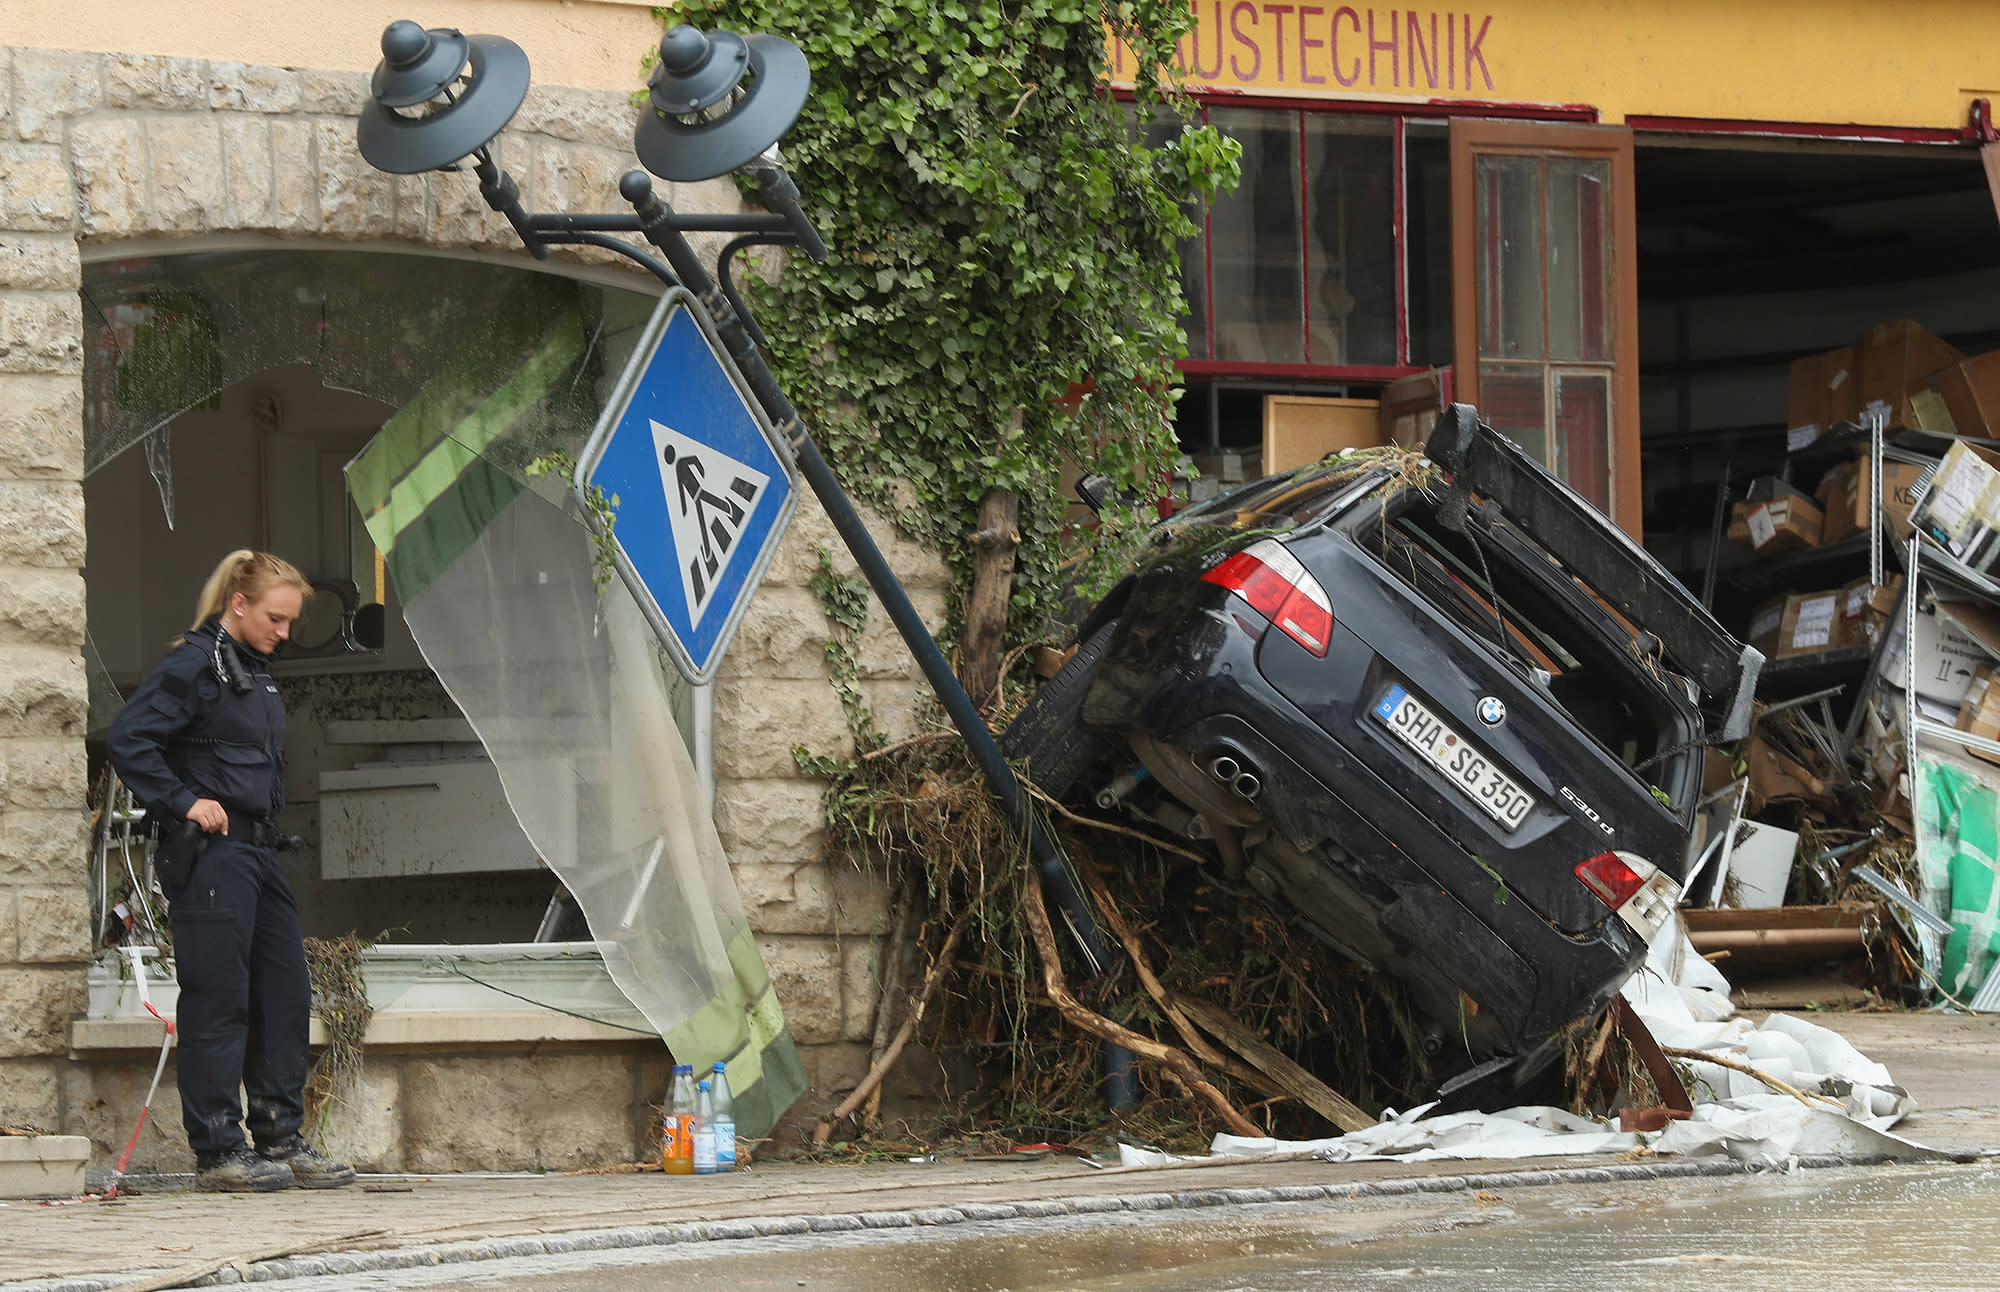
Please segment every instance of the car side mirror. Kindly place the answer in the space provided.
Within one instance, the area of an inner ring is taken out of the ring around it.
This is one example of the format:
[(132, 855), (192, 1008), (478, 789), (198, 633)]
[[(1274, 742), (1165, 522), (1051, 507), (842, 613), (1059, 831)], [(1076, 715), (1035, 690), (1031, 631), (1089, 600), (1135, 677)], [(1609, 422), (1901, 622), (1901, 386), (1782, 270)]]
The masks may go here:
[(1110, 477), (1098, 473), (1082, 477), (1075, 483), (1074, 490), (1078, 497), (1095, 513), (1100, 513), (1115, 495), (1115, 485)]

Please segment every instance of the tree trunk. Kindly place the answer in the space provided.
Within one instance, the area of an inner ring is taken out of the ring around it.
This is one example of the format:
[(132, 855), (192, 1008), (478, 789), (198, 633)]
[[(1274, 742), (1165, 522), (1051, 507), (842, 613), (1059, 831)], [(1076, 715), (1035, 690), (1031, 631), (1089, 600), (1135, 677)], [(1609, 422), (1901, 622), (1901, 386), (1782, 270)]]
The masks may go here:
[(992, 487), (981, 501), (977, 530), (969, 538), (976, 552), (972, 587), (965, 606), (965, 620), (958, 661), (959, 679), (972, 701), (983, 710), (997, 699), (1002, 651), (1016, 552), (1021, 540), (1017, 526), (1020, 499), (1011, 491)]

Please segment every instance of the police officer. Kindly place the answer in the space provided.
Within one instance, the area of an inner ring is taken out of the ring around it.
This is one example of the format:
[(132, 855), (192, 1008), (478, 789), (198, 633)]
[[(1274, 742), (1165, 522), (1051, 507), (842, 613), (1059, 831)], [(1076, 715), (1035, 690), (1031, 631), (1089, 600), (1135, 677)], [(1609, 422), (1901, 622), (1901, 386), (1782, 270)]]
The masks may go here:
[[(180, 985), (178, 1081), (188, 1142), (197, 1157), (196, 1187), (216, 1191), (338, 1187), (355, 1181), (353, 1168), (317, 1153), (300, 1135), (308, 1060), (310, 987), (295, 903), (276, 857), (285, 716), (268, 668), (269, 655), (289, 634), (311, 586), (295, 567), (275, 556), (245, 549), (225, 556), (201, 591), (194, 624), (152, 671), (111, 725), (107, 753), (119, 776), (159, 819), (194, 822), (202, 833), (191, 871), (166, 888)], [(248, 1127), (256, 1148), (245, 1138), (238, 1086), (248, 1094)]]

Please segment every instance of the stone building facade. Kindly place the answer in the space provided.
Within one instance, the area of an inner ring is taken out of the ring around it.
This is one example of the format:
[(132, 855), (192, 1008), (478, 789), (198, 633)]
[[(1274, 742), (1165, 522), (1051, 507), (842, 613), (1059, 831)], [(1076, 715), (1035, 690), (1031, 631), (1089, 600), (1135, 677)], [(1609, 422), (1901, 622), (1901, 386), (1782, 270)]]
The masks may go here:
[[(158, 1026), (85, 1021), (93, 934), (86, 906), (86, 615), (82, 273), (88, 261), (270, 240), (297, 247), (372, 244), (524, 259), (508, 227), (484, 207), (468, 175), (387, 176), (367, 167), (353, 143), (367, 75), (151, 55), (0, 48), (0, 743), (0, 1121), (92, 1135), (98, 1163), (121, 1147), (150, 1073)], [(794, 767), (794, 743), (838, 754), (849, 740), (823, 651), (832, 627), (809, 585), (823, 544), (852, 570), (823, 513), (806, 497), (714, 687), (716, 819), (814, 1087), (792, 1118), (813, 1112), (864, 1071), (885, 919), (878, 885), (821, 857), (821, 785)], [(667, 1077), (663, 1047), (625, 1033), (553, 1014), (531, 1025), (376, 1018), (364, 1088), (335, 1138), (363, 1164), (383, 1169), (565, 1167), (642, 1154)], [(630, 96), (616, 91), (536, 87), (499, 145), (533, 210), (616, 210), (616, 178), (632, 166)], [(888, 731), (911, 730), (921, 704), (916, 669), (878, 611), (859, 652), (865, 692)], [(940, 620), (949, 575), (938, 556), (876, 527), (890, 557), (931, 622)], [(169, 1170), (186, 1162), (169, 1078), (137, 1165)], [(726, 182), (668, 190), (678, 210), (717, 209), (738, 199)], [(625, 263), (597, 252), (599, 267)]]

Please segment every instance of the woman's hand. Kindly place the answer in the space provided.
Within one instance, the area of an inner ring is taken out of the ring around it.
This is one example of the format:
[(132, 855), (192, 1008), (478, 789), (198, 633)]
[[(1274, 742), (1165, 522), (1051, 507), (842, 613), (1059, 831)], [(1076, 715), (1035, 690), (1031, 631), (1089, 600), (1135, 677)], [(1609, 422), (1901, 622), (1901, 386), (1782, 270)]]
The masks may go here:
[(187, 819), (196, 823), (206, 832), (228, 834), (228, 818), (225, 810), (219, 802), (213, 799), (202, 798), (196, 801), (187, 811)]

